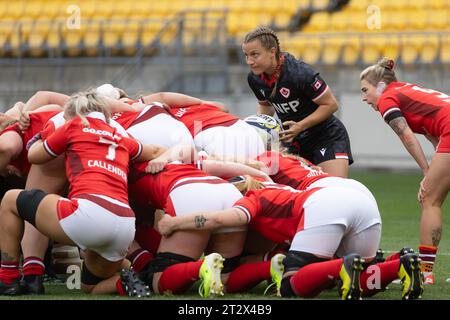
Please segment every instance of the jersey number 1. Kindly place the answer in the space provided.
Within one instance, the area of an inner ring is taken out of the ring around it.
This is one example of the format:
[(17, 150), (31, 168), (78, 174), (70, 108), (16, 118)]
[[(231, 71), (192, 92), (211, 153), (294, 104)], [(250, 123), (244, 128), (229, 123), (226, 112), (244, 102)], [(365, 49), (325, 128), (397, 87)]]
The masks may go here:
[(116, 148), (119, 146), (113, 141), (109, 140), (102, 137), (100, 137), (99, 142), (102, 143), (107, 144), (109, 145), (108, 149), (108, 153), (105, 158), (112, 161), (115, 160), (116, 152)]

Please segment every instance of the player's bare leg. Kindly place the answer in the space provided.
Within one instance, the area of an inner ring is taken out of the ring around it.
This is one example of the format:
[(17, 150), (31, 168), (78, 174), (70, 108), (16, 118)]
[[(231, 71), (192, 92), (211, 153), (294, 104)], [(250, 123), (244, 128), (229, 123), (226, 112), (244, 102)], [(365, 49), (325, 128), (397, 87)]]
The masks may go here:
[(421, 268), (424, 273), (425, 279), (425, 284), (434, 284), (434, 278), (432, 274), (438, 245), (441, 239), (442, 227), (441, 207), (450, 189), (450, 173), (448, 170), (448, 163), (450, 163), (450, 154), (444, 153), (437, 153), (433, 158), (429, 169), (424, 181), (424, 197), (422, 203), (422, 214), (420, 228), (420, 240), (421, 244), (419, 248), (420, 258), (422, 259)]
[(322, 162), (318, 164), (317, 164), (323, 171), (332, 175), (338, 176), (341, 177), (346, 178), (348, 177), (349, 165), (349, 161), (346, 159), (332, 159), (334, 160), (330, 160)]

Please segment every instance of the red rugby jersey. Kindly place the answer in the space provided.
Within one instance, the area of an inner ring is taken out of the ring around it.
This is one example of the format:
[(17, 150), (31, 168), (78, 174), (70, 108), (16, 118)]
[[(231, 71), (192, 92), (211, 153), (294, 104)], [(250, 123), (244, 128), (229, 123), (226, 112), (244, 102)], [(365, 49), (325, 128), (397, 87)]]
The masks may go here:
[(95, 112), (88, 115), (89, 127), (85, 127), (80, 118), (76, 117), (60, 127), (44, 141), (44, 147), (49, 154), (55, 157), (65, 152), (66, 164), (66, 172), (70, 185), (69, 199), (81, 194), (102, 194), (128, 204), (128, 192), (127, 185), (128, 165), (129, 161), (139, 157), (142, 151), (142, 145), (135, 140), (119, 135), (117, 130), (106, 123), (102, 114)]
[(230, 126), (238, 121), (240, 119), (237, 116), (224, 112), (218, 108), (212, 105), (206, 104), (201, 104), (199, 105), (194, 105), (187, 107), (179, 107), (171, 108), (170, 113), (176, 118), (180, 121), (184, 123), (191, 133), (193, 137), (202, 130), (205, 130), (211, 127), (218, 126)]
[(306, 191), (299, 191), (286, 186), (274, 184), (270, 184), (266, 188), (258, 190), (252, 190), (246, 193), (245, 197), (237, 201), (233, 207), (240, 209), (246, 214), (250, 227), (261, 234), (268, 239), (277, 243), (289, 243), (294, 237), (297, 232), (303, 229), (304, 221), (304, 212), (303, 205), (308, 197), (321, 188), (316, 188)]
[(397, 116), (404, 116), (412, 131), (419, 134), (424, 134), (428, 133), (438, 138), (443, 133), (444, 125), (450, 121), (450, 97), (443, 93), (430, 89), (422, 88), (414, 84), (399, 82), (392, 82), (387, 87), (379, 99), (378, 104), (379, 111), (387, 123)]

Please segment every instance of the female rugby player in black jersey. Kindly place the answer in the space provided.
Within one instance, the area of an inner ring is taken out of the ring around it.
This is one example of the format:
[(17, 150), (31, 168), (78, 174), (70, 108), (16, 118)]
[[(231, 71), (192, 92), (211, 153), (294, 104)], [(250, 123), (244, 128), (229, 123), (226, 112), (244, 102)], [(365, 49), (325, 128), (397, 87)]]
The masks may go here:
[(259, 102), (259, 113), (271, 115), (275, 112), (283, 123), (284, 131), (280, 133), (280, 140), (288, 147), (290, 152), (299, 155), (320, 166), (325, 172), (342, 177), (348, 177), (348, 166), (353, 162), (348, 134), (344, 126), (333, 114), (338, 108), (337, 102), (331, 90), (317, 72), (312, 69), (309, 65), (297, 59), (287, 52), (281, 52), (278, 38), (274, 31), (266, 27), (258, 27), (246, 35), (242, 47), (247, 63), (252, 71), (248, 75), (248, 83)]

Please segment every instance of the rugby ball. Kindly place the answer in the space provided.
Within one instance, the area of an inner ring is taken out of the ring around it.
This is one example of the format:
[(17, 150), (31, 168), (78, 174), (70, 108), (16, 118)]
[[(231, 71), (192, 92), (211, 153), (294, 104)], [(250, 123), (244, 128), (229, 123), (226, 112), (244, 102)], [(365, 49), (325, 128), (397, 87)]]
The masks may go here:
[(268, 115), (262, 114), (258, 114), (256, 115), (251, 115), (244, 119), (245, 122), (253, 126), (266, 131), (271, 134), (274, 129), (277, 132), (281, 131), (280, 130), (280, 125), (278, 121), (273, 117)]

